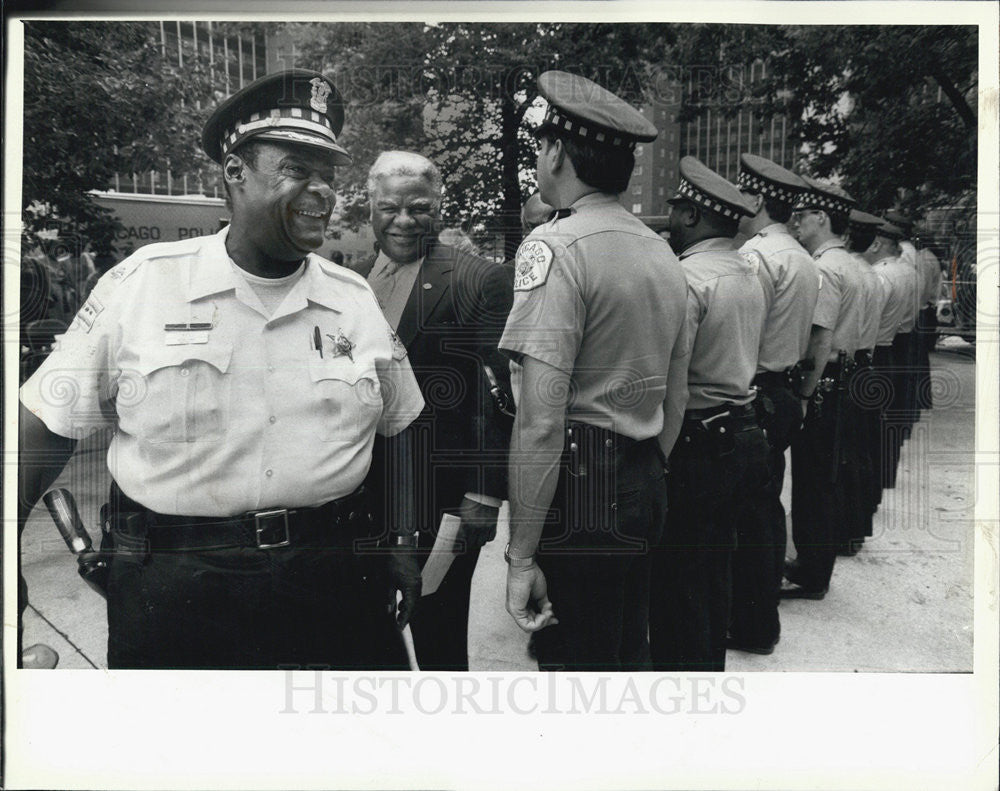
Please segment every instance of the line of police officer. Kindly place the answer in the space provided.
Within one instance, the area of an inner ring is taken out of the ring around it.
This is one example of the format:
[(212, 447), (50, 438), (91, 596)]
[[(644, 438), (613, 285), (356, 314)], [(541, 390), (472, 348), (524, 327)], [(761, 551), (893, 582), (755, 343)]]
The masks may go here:
[[(521, 244), (515, 265), (514, 302), (498, 347), (515, 362), (517, 411), (510, 444), (507, 608), (521, 628), (535, 634), (540, 667), (574, 669), (722, 670), (727, 646), (768, 653), (778, 640), (777, 596), (823, 598), (839, 548), (851, 549), (868, 534), (880, 484), (888, 485), (918, 402), (908, 374), (918, 346), (910, 338), (919, 298), (914, 263), (900, 253), (900, 227), (858, 213), (850, 226), (854, 201), (837, 187), (800, 178), (769, 161), (745, 154), (738, 188), (691, 157), (683, 158), (666, 242), (621, 206), (638, 142), (654, 140), (658, 131), (642, 113), (588, 79), (555, 70), (539, 76), (539, 92), (549, 103), (538, 137), (537, 177), (541, 200), (558, 209)], [(264, 77), (220, 105), (206, 126), (202, 145), (221, 166), (234, 209), (231, 226), (216, 236), (144, 248), (103, 277), (52, 355), (22, 388), (19, 525), (83, 436), (101, 426), (116, 429), (108, 460), (114, 480), (106, 517), (110, 667), (382, 666), (397, 637), (386, 627), (406, 624), (420, 597), (415, 530), (413, 469), (428, 462), (407, 440), (407, 426), (426, 406), (402, 343), (385, 320), (365, 279), (315, 255), (333, 208), (334, 167), (350, 160), (337, 140), (344, 121), (343, 104), (330, 80), (313, 72), (294, 70)], [(390, 438), (396, 484), (364, 493), (376, 432)], [(785, 520), (779, 498), (786, 445), (792, 445), (794, 563), (783, 567)], [(863, 399), (867, 374), (894, 376), (891, 403)], [(365, 502), (383, 500), (385, 523), (371, 526)], [(733, 240), (742, 227), (751, 238), (737, 251)]]

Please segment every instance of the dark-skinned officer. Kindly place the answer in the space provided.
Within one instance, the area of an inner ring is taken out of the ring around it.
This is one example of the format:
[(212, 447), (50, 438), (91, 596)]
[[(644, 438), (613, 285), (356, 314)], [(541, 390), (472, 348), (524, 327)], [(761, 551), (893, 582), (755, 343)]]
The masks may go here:
[(761, 333), (773, 294), (759, 272), (764, 263), (758, 253), (736, 251), (734, 241), (741, 218), (755, 214), (749, 203), (734, 185), (690, 155), (681, 159), (679, 184), (668, 219), (669, 243), (679, 257), (687, 280), (687, 330), (691, 345), (688, 379), (689, 398), (679, 438), (669, 458), (668, 493), (669, 512), (663, 540), (654, 553), (650, 610), (650, 642), (654, 669), (662, 671), (723, 671), (731, 596), (731, 564), (743, 499), (766, 480), (768, 445), (755, 417), (751, 384), (757, 370)]
[(367, 667), (383, 641), (399, 640), (375, 624), (395, 628), (388, 615), (389, 586), (403, 591), (402, 622), (419, 596), (419, 570), (410, 552), (414, 525), (388, 524), (393, 550), (369, 555), (371, 532), (359, 488), (368, 470), (374, 434), (398, 435), (422, 409), (423, 401), (406, 357), (362, 278), (311, 253), (321, 245), (334, 203), (334, 168), (351, 160), (337, 141), (343, 122), (343, 105), (332, 83), (320, 73), (292, 69), (263, 77), (220, 104), (205, 126), (202, 143), (207, 154), (220, 165), (232, 205), (232, 223), (217, 235), (144, 247), (103, 276), (54, 352), (21, 391), (22, 502), (30, 508), (59, 471), (78, 439), (101, 427), (115, 428), (107, 460), (113, 479), (107, 522), (114, 547), (107, 590), (110, 668), (273, 668), (292, 665)]

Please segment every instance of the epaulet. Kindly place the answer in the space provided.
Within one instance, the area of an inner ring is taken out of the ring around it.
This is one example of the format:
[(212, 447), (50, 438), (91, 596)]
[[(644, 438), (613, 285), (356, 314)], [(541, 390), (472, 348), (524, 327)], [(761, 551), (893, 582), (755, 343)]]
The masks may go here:
[(366, 279), (356, 272), (349, 268), (327, 260), (313, 253), (312, 258), (323, 273), (330, 277), (364, 287), (368, 287)]
[(134, 255), (140, 257), (144, 260), (154, 260), (158, 258), (179, 256), (197, 253), (204, 242), (205, 237), (191, 237), (191, 238), (175, 241), (154, 243), (141, 247)]
[(111, 268), (101, 279), (116, 286), (121, 284), (141, 266), (147, 259), (143, 257), (132, 256)]
[(754, 250), (749, 250), (745, 251), (739, 251), (739, 253), (754, 274), (757, 275), (763, 265), (763, 260), (760, 254)]

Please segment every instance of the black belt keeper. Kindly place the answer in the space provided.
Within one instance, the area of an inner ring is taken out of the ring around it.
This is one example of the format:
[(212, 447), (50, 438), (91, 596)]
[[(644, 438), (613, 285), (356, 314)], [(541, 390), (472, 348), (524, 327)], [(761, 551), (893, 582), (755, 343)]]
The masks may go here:
[(143, 546), (147, 552), (164, 551), (180, 552), (238, 548), (271, 549), (285, 547), (349, 547), (356, 536), (354, 530), (338, 529), (345, 523), (360, 523), (366, 532), (373, 522), (368, 514), (364, 489), (360, 488), (350, 495), (314, 508), (266, 509), (226, 518), (159, 514), (129, 498), (113, 482), (111, 500), (119, 518), (111, 518), (116, 547), (135, 553)]
[(578, 421), (569, 421), (566, 425), (566, 433), (564, 445), (564, 452), (572, 474), (579, 476), (585, 474), (589, 466), (614, 461), (618, 453), (628, 451), (638, 446), (651, 444), (655, 446), (664, 462), (656, 437), (638, 440), (610, 430)]

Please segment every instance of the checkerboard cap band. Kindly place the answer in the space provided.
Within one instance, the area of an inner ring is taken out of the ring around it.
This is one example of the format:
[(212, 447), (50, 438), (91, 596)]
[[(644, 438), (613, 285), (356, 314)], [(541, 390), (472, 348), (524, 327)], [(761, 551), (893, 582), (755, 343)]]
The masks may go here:
[(564, 113), (560, 113), (556, 107), (550, 103), (543, 119), (543, 124), (550, 124), (564, 130), (605, 145), (634, 149), (636, 141), (634, 138), (619, 135), (602, 127), (592, 127), (570, 117)]
[(308, 111), (298, 107), (278, 108), (266, 113), (260, 112), (254, 113), (247, 119), (241, 121), (224, 135), (222, 148), (224, 153), (229, 151), (241, 140), (250, 134), (271, 128), (283, 130), (296, 129), (323, 137), (333, 143), (337, 142), (328, 117), (324, 114), (313, 111)]
[(739, 219), (741, 215), (737, 210), (733, 209), (726, 205), (719, 202), (711, 196), (698, 189), (687, 180), (682, 178), (678, 187), (678, 194), (685, 198), (713, 211), (729, 219)]
[(795, 210), (810, 209), (814, 208), (823, 210), (833, 214), (849, 215), (851, 208), (849, 204), (834, 197), (826, 194), (815, 192), (806, 192), (799, 197), (794, 206)]
[(744, 170), (740, 172), (737, 183), (740, 187), (786, 203), (795, 203), (797, 193), (774, 182), (763, 178)]

